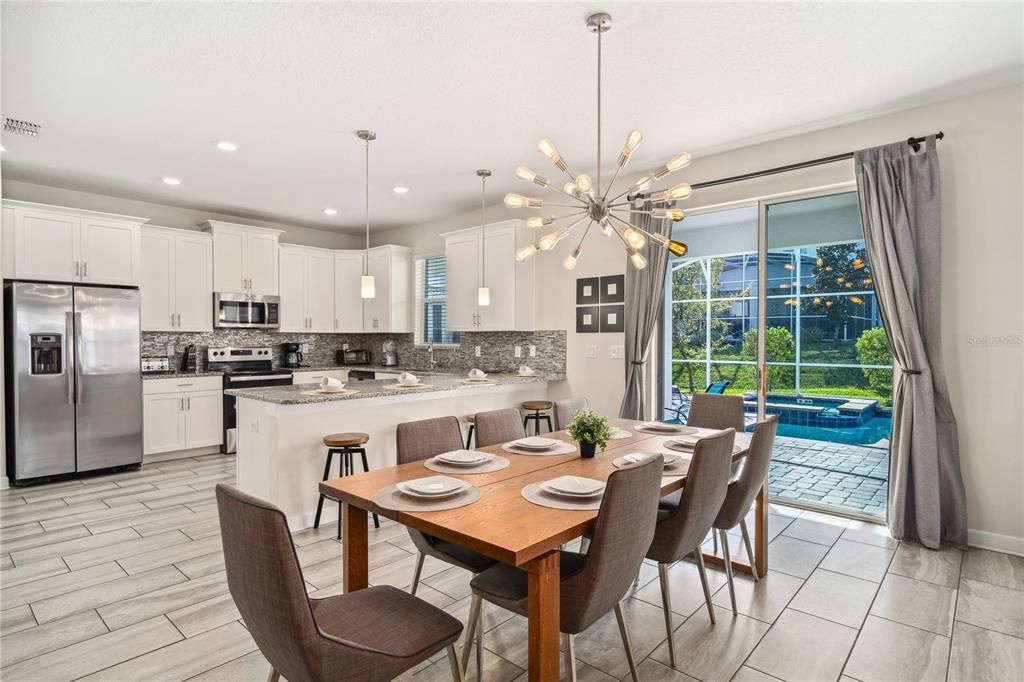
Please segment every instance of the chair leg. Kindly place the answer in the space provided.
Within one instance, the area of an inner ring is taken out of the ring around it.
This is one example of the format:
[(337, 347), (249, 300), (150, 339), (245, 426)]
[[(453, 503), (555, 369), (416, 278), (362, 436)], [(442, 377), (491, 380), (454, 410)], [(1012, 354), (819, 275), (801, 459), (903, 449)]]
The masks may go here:
[(465, 636), (463, 644), (462, 658), (460, 668), (464, 676), (468, 668), (470, 647), (473, 645), (473, 639), (479, 626), (481, 625), (482, 598), (474, 593), (471, 599), (470, 611), (465, 632)]
[(551, 418), (550, 415), (544, 415), (543, 417), (547, 424), (547, 426), (549, 430), (549, 432), (553, 432), (554, 431)]
[(701, 547), (699, 545), (694, 551), (696, 557), (700, 578), (711, 623), (714, 624), (716, 623), (711, 594), (709, 588)]
[(634, 682), (639, 682), (639, 677), (635, 660), (628, 632), (627, 625), (622, 612), (622, 603), (618, 602), (615, 607), (615, 612), (632, 678)]
[(732, 564), (728, 543), (728, 536), (726, 530), (722, 529), (718, 531), (721, 537), (721, 541), (723, 549), (723, 559), (727, 580), (730, 598), (733, 614), (737, 616), (737, 610), (734, 587)]
[(467, 450), (471, 449), (474, 433), (475, 425), (470, 422), (467, 434), (466, 442), (466, 446), (465, 446)]
[(528, 413), (524, 418), (523, 422), (524, 432), (528, 432), (528, 425), (530, 420), (530, 416)]
[(575, 655), (575, 635), (564, 633), (562, 634), (565, 674), (565, 679), (569, 682), (577, 682), (577, 673)]
[(483, 662), (483, 643), (482, 643), (484, 632), (484, 610), (483, 603), (481, 600), (478, 617), (478, 622), (476, 630), (475, 644), (476, 662), (477, 679), (482, 681), (484, 673)]
[(279, 682), (280, 678), (280, 674), (271, 666), (268, 675), (267, 682)]
[(672, 624), (673, 620), (670, 593), (670, 586), (668, 580), (668, 564), (659, 562), (658, 566), (664, 616), (666, 630), (667, 636), (671, 667), (676, 669), (676, 658)]
[(413, 578), (410, 591), (411, 595), (415, 595), (417, 591), (425, 558), (425, 555), (421, 552), (418, 551), (414, 568)]
[(718, 554), (718, 535), (714, 528), (711, 532), (713, 541), (713, 554)]
[[(314, 529), (319, 527), (325, 495), (320, 493), (314, 523)], [(333, 450), (328, 450), (322, 482), (329, 479), (333, 456)]]
[[(362, 467), (364, 472), (368, 472), (368, 463), (367, 454), (365, 448), (359, 448), (352, 451), (359, 453), (361, 456)], [(374, 513), (372, 515), (375, 528), (380, 529), (380, 524), (378, 514)], [(355, 473), (353, 468), (352, 473)]]
[(456, 650), (454, 645), (449, 645), (447, 648), (447, 655), (453, 680), (455, 682), (464, 682), (464, 677), (461, 668), (459, 667)]
[(753, 579), (755, 583), (759, 582), (759, 578), (754, 555), (751, 544), (745, 519), (741, 519), (740, 524), (740, 528), (743, 540), (751, 567)]
[(590, 540), (587, 536), (583, 536), (580, 541), (580, 545), (579, 552), (582, 553), (587, 553), (590, 545)]

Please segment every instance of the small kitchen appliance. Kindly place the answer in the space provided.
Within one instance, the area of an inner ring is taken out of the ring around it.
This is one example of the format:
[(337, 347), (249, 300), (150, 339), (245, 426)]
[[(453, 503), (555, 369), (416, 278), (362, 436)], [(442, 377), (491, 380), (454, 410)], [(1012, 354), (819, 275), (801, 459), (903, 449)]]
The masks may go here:
[(288, 368), (301, 368), (303, 360), (303, 355), (301, 351), (301, 344), (297, 343), (281, 343), (282, 366)]
[(336, 360), (340, 365), (369, 365), (371, 362), (371, 353), (367, 350), (350, 349), (337, 351)]
[(393, 367), (398, 365), (398, 357), (395, 351), (395, 345), (393, 341), (389, 340), (384, 342), (383, 347), (383, 355), (381, 361), (381, 365), (387, 367)]

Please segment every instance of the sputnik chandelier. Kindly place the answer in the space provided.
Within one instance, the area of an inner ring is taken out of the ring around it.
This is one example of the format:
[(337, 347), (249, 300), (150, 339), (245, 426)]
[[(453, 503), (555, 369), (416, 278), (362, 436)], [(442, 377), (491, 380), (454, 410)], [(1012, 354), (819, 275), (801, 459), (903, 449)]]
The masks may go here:
[[(541, 208), (545, 205), (579, 209), (563, 216), (535, 216), (527, 219), (527, 226), (535, 230), (565, 219), (573, 219), (569, 224), (543, 236), (534, 243), (517, 250), (516, 259), (523, 262), (538, 251), (549, 251), (570, 234), (573, 229), (588, 220), (583, 236), (575, 250), (563, 260), (563, 267), (569, 271), (574, 268), (591, 227), (596, 223), (606, 238), (616, 234), (622, 241), (633, 266), (638, 269), (646, 268), (647, 260), (641, 252), (650, 241), (678, 256), (686, 255), (687, 246), (664, 235), (650, 232), (628, 222), (630, 210), (630, 195), (648, 191), (658, 180), (690, 164), (690, 154), (680, 152), (655, 172), (642, 178), (618, 195), (611, 194), (616, 179), (644, 137), (640, 130), (632, 130), (627, 136), (612, 179), (602, 193), (601, 145), (601, 36), (611, 28), (612, 19), (606, 12), (588, 16), (586, 23), (589, 31), (597, 34), (597, 165), (596, 182), (587, 174), (574, 175), (550, 139), (542, 139), (538, 145), (538, 151), (571, 180), (560, 187), (524, 166), (516, 168), (517, 177), (545, 188), (563, 192), (577, 203), (562, 204), (512, 193), (505, 196), (504, 203), (511, 208)], [(666, 190), (655, 192), (649, 196), (650, 202), (658, 206), (642, 211), (655, 219), (678, 221), (684, 217), (683, 210), (665, 204), (688, 198), (693, 193), (689, 184), (679, 183)]]

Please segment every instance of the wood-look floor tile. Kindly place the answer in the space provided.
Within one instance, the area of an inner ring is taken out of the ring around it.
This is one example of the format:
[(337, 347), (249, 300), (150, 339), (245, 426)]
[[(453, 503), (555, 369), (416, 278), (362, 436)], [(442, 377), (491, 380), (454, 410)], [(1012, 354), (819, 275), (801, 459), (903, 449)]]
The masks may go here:
[(33, 602), (31, 606), (40, 625), (52, 621), (72, 613), (93, 609), (139, 595), (144, 595), (155, 590), (185, 582), (187, 578), (171, 565), (135, 575), (123, 577)]
[(106, 507), (101, 501), (79, 503), (68, 505), (59, 499), (54, 501), (41, 502), (34, 505), (23, 505), (4, 512), (3, 519), (4, 525), (17, 525), (37, 521), (41, 521), (71, 514), (99, 509)]
[(90, 511), (45, 520), (40, 523), (46, 531), (52, 531), (80, 524), (90, 527), (92, 523), (110, 519), (136, 515), (149, 509), (140, 503), (134, 503), (116, 507), (107, 507)]
[(0, 587), (10, 587), (24, 583), (68, 572), (69, 568), (61, 558), (58, 556), (36, 562), (5, 569), (0, 572)]
[[(9, 569), (14, 567), (13, 561), (8, 554), (0, 555), (0, 570), (4, 570)], [(1, 580), (0, 584), (2, 584)]]
[(155, 492), (156, 490), (151, 484), (145, 484), (135, 483), (130, 485), (123, 485), (113, 489), (107, 489), (77, 496), (75, 499), (77, 504), (77, 502), (86, 500), (96, 502), (102, 502), (109, 506), (118, 506), (139, 501), (136, 497), (143, 494)]
[(251, 682), (255, 680), (261, 680), (267, 677), (270, 666), (261, 652), (257, 650), (218, 666), (189, 679), (189, 682)]
[[(774, 622), (800, 588), (804, 581), (780, 572), (770, 572), (756, 583), (748, 576), (736, 573), (734, 577), (734, 586), (738, 613), (769, 623)], [(716, 591), (713, 596), (713, 604), (731, 611), (731, 602), (727, 584)], [(674, 592), (672, 596), (674, 604), (675, 597)], [(700, 608), (704, 608), (702, 599)]]
[(1024, 639), (1024, 592), (970, 579), (962, 579), (960, 583), (959, 598), (957, 605), (956, 620)]
[(30, 628), (34, 628), (37, 624), (30, 607), (27, 604), (11, 608), (6, 608), (0, 612), (0, 636), (5, 637), (9, 634)]
[(241, 617), (230, 594), (223, 594), (186, 607), (165, 614), (185, 636), (190, 638), (198, 634), (240, 619)]
[(24, 680), (35, 682), (42, 680), (69, 680), (78, 678), (134, 658), (182, 639), (181, 635), (165, 617), (159, 616), (131, 627), (101, 635), (6, 667), (1, 671), (5, 682)]
[(108, 632), (106, 627), (94, 610), (70, 616), (4, 637), (2, 650), (0, 650), (0, 665), (5, 667), (27, 659), (57, 650)]
[(458, 600), (471, 595), (470, 582), (473, 577), (472, 573), (462, 568), (453, 566), (420, 582)]
[(57, 499), (49, 493), (66, 491), (71, 492), (86, 489), (80, 480), (72, 480), (35, 486), (31, 486), (19, 488), (12, 488), (6, 491), (4, 496), (6, 500), (8, 494), (12, 497), (17, 497), (29, 501), (34, 501), (36, 502)]
[[(45, 530), (39, 522), (32, 522), (19, 525), (6, 525), (8, 520), (4, 517), (3, 521), (4, 525), (0, 530), (0, 543), (6, 544), (8, 541), (27, 536), (35, 535), (43, 532)], [(4, 551), (8, 551), (5, 546)]]
[(225, 571), (225, 564), (222, 550), (218, 550), (199, 556), (181, 561), (175, 562), (175, 566), (183, 573), (191, 579), (193, 579), (219, 572)]
[(964, 555), (962, 577), (989, 583), (1003, 587), (1024, 591), (1024, 557), (1017, 556), (980, 549), (970, 549)]
[[(144, 489), (138, 491), (132, 490), (130, 494), (120, 494), (116, 497), (111, 498), (107, 501), (111, 506), (130, 503), (131, 502), (141, 502), (151, 508), (156, 508), (151, 505), (158, 500), (179, 496), (185, 493), (195, 492), (183, 482), (187, 479), (182, 479), (181, 485), (164, 489), (159, 489), (152, 485), (139, 486)], [(125, 491), (130, 490), (126, 488)]]
[(195, 513), (183, 505), (159, 510), (151, 510), (140, 502), (119, 506), (112, 509), (122, 509), (128, 507), (135, 509), (137, 504), (138, 510), (131, 514), (114, 517), (100, 521), (86, 523), (87, 528), (95, 534), (128, 527), (136, 528), (144, 526), (151, 531), (172, 529), (189, 522), (196, 517)]
[[(404, 558), (394, 560), (369, 572), (369, 580), (370, 584), (379, 586), (384, 585), (390, 585), (399, 589), (406, 589), (411, 586), (415, 560), (414, 556), (406, 554)], [(424, 563), (421, 575), (421, 580), (429, 577), (447, 569), (450, 565), (428, 556)], [(340, 566), (340, 562), (322, 562), (326, 563), (334, 563)]]
[(897, 550), (889, 568), (889, 572), (908, 577), (938, 584), (955, 589), (958, 585), (960, 574), (962, 551), (958, 548), (944, 547), (940, 550), (932, 550), (911, 542), (902, 542)]
[(205, 514), (198, 514), (195, 516), (204, 518), (199, 518), (188, 524), (181, 526), (178, 530), (194, 540), (203, 538), (215, 535), (220, 537), (220, 524), (219, 517), (215, 515)]
[[(711, 623), (706, 609), (699, 609), (684, 623), (676, 629), (674, 634), (677, 657), (677, 670), (700, 680), (728, 680), (740, 667), (768, 630), (770, 626), (764, 622), (744, 616), (733, 616), (730, 610), (715, 607), (716, 625)], [(667, 640), (651, 654), (651, 658), (665, 665), (670, 665)]]
[(844, 671), (848, 675), (862, 682), (890, 682), (894, 680), (912, 680), (916, 682), (944, 682), (945, 678), (950, 642), (949, 638), (870, 615), (864, 624)]
[(996, 632), (957, 621), (954, 628), (950, 655), (948, 677), (949, 682), (977, 682), (983, 680), (1024, 680), (1024, 639)]
[(871, 614), (948, 637), (951, 633), (954, 609), (957, 598), (957, 591), (937, 584), (909, 578), (894, 574), (888, 574), (882, 584), (871, 610)]
[(89, 532), (85, 526), (79, 525), (54, 531), (29, 534), (10, 540), (2, 540), (2, 552), (17, 552), (48, 545), (68, 540), (90, 536)]
[(164, 566), (201, 556), (222, 550), (222, 543), (219, 535), (204, 538), (160, 549), (156, 549), (143, 554), (132, 556), (119, 561), (122, 567), (130, 574), (141, 572), (159, 566)]
[(342, 556), (342, 545), (334, 539), (324, 540), (300, 547), (296, 546), (296, 552), (301, 566), (307, 566), (325, 561), (334, 560), (340, 560)]
[(839, 539), (832, 547), (819, 565), (820, 568), (879, 583), (884, 577), (893, 556), (893, 550), (852, 541)]
[(6, 609), (44, 599), (105, 582), (124, 576), (125, 572), (114, 562), (110, 562), (77, 571), (62, 574), (25, 583), (0, 590), (0, 603)]
[(123, 529), (95, 535), (90, 535), (70, 540), (38, 546), (31, 549), (12, 552), (12, 559), (20, 566), (50, 558), (70, 555), (101, 547), (105, 547), (130, 540), (137, 539), (141, 537), (132, 529)]
[(747, 660), (746, 665), (783, 680), (833, 680), (838, 678), (857, 636), (857, 630), (787, 608), (771, 628)]
[(63, 499), (69, 504), (74, 504), (78, 498), (78, 495), (90, 494), (98, 491), (116, 489), (119, 487), (114, 481), (99, 483), (88, 487), (80, 484), (64, 488), (59, 488), (41, 487), (42, 489), (32, 492), (26, 492), (23, 497), (29, 504), (33, 504), (48, 500)]
[(192, 503), (203, 502), (208, 502), (211, 495), (211, 491), (197, 491), (187, 486), (187, 492), (174, 489), (175, 494), (164, 497), (155, 497), (141, 501), (152, 509), (159, 509), (177, 505), (188, 505)]
[(860, 628), (868, 612), (879, 586), (873, 582), (829, 571), (819, 568), (808, 578), (790, 603), (789, 608), (855, 628)]
[(158, 549), (165, 550), (176, 545), (191, 542), (190, 538), (178, 530), (172, 530), (148, 537), (138, 537), (125, 541), (86, 551), (64, 555), (64, 559), (72, 569), (76, 570), (110, 560), (123, 560), (133, 556), (144, 556), (150, 552)]
[(225, 574), (215, 574), (201, 578), (174, 585), (104, 606), (97, 609), (100, 615), (111, 630), (117, 630), (159, 615), (207, 600), (213, 597), (227, 593), (228, 589)]

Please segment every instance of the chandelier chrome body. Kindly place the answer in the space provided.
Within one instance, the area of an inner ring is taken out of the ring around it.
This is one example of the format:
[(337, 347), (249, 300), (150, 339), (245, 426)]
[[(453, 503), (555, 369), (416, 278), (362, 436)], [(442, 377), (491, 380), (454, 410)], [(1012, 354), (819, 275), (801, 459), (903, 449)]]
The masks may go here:
[[(506, 195), (504, 202), (509, 208), (539, 208), (553, 206), (578, 209), (574, 212), (559, 216), (534, 216), (527, 219), (527, 226), (534, 229), (551, 225), (560, 220), (572, 219), (570, 223), (541, 237), (533, 243), (518, 250), (516, 256), (519, 261), (526, 260), (538, 251), (549, 251), (569, 235), (574, 228), (586, 221), (583, 237), (574, 251), (562, 261), (568, 271), (574, 268), (582, 250), (583, 244), (592, 226), (596, 223), (607, 238), (616, 235), (623, 243), (633, 266), (638, 269), (646, 268), (647, 260), (641, 252), (648, 243), (652, 242), (678, 256), (686, 255), (687, 246), (664, 235), (649, 232), (629, 222), (630, 202), (628, 196), (650, 190), (656, 181), (690, 164), (690, 156), (686, 151), (676, 155), (661, 168), (642, 178), (618, 195), (612, 195), (613, 184), (644, 137), (639, 130), (633, 130), (627, 136), (611, 180), (602, 192), (601, 143), (601, 36), (611, 28), (611, 17), (605, 12), (587, 17), (587, 29), (597, 35), (597, 168), (596, 181), (587, 174), (574, 175), (554, 144), (547, 137), (539, 142), (537, 150), (570, 180), (560, 186), (521, 165), (516, 170), (517, 177), (546, 189), (560, 191), (574, 202), (570, 204), (553, 203), (545, 199), (529, 197), (513, 193)], [(684, 217), (684, 212), (670, 204), (689, 197), (692, 191), (689, 184), (679, 183), (665, 190), (649, 195), (650, 203), (660, 205), (643, 212), (656, 219), (678, 221)]]

